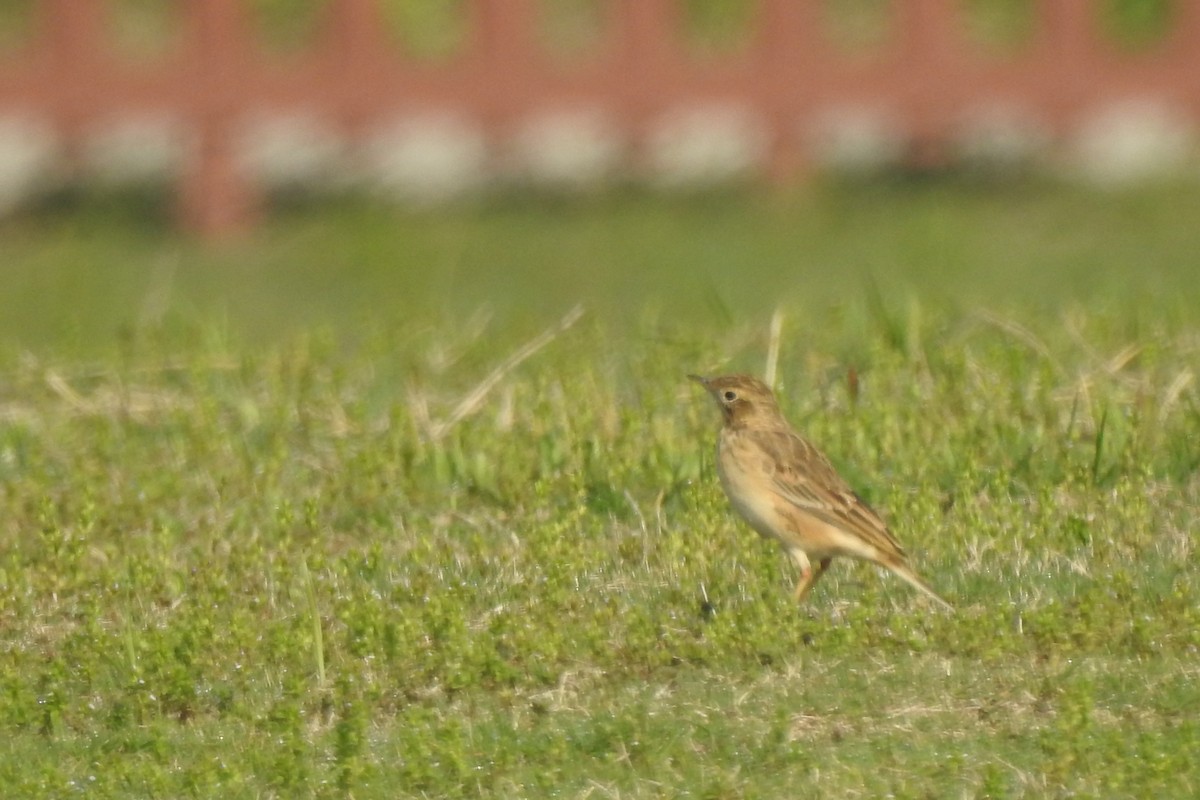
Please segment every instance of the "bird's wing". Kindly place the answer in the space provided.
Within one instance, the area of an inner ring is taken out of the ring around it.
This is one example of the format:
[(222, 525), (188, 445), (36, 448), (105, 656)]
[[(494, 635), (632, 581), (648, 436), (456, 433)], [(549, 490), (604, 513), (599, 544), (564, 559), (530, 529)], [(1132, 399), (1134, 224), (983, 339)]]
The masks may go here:
[(906, 558), (905, 552), (883, 521), (835, 470), (826, 457), (813, 445), (789, 430), (755, 431), (763, 449), (772, 455), (765, 462), (775, 491), (789, 503), (831, 525), (860, 538), (885, 554)]

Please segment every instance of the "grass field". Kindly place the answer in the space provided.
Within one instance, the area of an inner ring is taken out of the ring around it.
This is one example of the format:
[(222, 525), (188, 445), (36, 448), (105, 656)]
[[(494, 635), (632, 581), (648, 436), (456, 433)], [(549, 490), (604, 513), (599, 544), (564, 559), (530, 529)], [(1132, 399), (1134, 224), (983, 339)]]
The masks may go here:
[[(1194, 539), (1200, 496), (1200, 224), (1200, 188), (1179, 186), (1098, 195), (1058, 185), (931, 182), (662, 199), (633, 195), (563, 202), (515, 196), (431, 214), (403, 214), (355, 202), (292, 208), (256, 239), (210, 251), (166, 233), (155, 202), (88, 203), (0, 223), (0, 259), (5, 266), (0, 343), (0, 778), (5, 797), (824, 797), (1193, 796), (1200, 792), (1200, 588)], [(790, 603), (791, 567), (731, 514), (712, 470), (717, 414), (685, 373), (764, 370), (772, 313), (782, 314), (778, 379), (786, 412), (891, 522), (924, 576), (958, 607), (951, 616), (871, 566), (837, 563), (803, 608)], [(547, 329), (543, 347), (515, 366), (511, 358)], [(585, 314), (570, 326), (558, 323), (579, 302)]]

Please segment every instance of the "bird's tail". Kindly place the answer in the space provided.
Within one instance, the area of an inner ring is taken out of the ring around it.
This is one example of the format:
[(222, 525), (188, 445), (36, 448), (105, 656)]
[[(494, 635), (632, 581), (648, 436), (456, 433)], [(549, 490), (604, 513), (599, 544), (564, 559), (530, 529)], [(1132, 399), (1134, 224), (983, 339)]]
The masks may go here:
[(886, 562), (885, 565), (898, 576), (936, 602), (946, 610), (953, 612), (955, 608), (943, 598), (906, 563), (902, 561)]

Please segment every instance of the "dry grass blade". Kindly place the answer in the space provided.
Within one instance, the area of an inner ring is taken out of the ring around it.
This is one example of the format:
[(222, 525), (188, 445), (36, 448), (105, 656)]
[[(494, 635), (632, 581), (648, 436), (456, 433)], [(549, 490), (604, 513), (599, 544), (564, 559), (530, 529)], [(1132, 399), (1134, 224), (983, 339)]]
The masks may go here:
[(45, 373), (45, 383), (57, 396), (77, 411), (90, 411), (91, 405), (73, 389), (61, 375), (51, 369)]
[(1143, 351), (1143, 346), (1136, 344), (1129, 344), (1105, 362), (1105, 369), (1111, 375), (1115, 375), (1123, 370)]
[(582, 317), (584, 310), (582, 306), (575, 306), (552, 327), (543, 332), (512, 353), (461, 400), (446, 419), (430, 426), (429, 431), (430, 438), (435, 441), (441, 439), (447, 432), (464, 419), (477, 412), (489, 392), (509, 373), (571, 327)]
[(764, 381), (769, 386), (775, 387), (783, 319), (782, 309), (777, 308), (773, 313), (770, 324), (770, 334), (767, 357), (764, 373)]
[(1055, 367), (1056, 371), (1062, 372), (1061, 366), (1049, 349), (1032, 331), (1016, 322), (986, 310), (980, 310), (975, 313), (978, 318), (1026, 345)]
[(1167, 419), (1171, 411), (1185, 391), (1191, 386), (1194, 380), (1194, 373), (1189, 369), (1185, 368), (1177, 374), (1168, 387), (1165, 393), (1164, 399), (1159, 409), (1159, 419), (1160, 423)]

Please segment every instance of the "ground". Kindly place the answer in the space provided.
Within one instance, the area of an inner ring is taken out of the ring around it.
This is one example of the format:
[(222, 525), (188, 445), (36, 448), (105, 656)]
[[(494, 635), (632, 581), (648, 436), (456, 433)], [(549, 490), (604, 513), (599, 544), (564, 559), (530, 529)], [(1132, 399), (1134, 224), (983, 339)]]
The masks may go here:
[[(667, 198), (628, 195), (561, 201), (514, 195), (431, 213), (403, 213), (353, 201), (291, 205), (258, 237), (212, 250), (167, 232), (158, 203), (88, 201), (0, 222), (6, 285), (0, 340), (0, 777), (8, 796), (440, 797), (1189, 796), (1199, 792), (1200, 614), (1193, 533), (1200, 490), (1200, 406), (1195, 377), (1200, 338), (1199, 228), (1180, 216), (1200, 198), (1186, 185), (1095, 194), (1067, 186), (940, 180)], [(772, 314), (781, 314), (777, 382), (785, 412), (892, 524), (920, 571), (958, 610), (949, 615), (877, 568), (838, 562), (802, 608), (790, 602), (791, 566), (731, 514), (712, 469), (717, 414), (686, 373), (766, 370)], [(540, 350), (520, 350), (546, 330)], [(578, 303), (582, 318), (558, 323)]]

